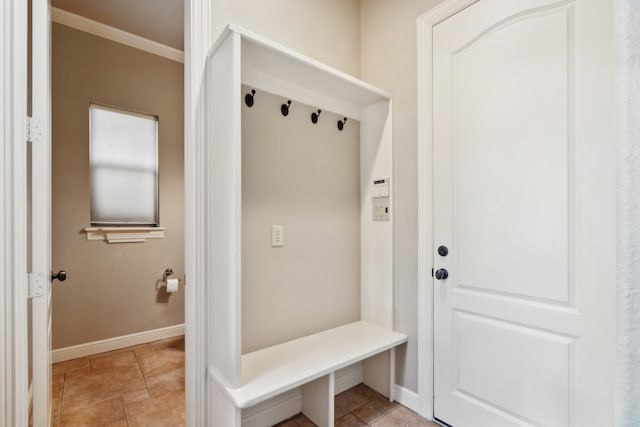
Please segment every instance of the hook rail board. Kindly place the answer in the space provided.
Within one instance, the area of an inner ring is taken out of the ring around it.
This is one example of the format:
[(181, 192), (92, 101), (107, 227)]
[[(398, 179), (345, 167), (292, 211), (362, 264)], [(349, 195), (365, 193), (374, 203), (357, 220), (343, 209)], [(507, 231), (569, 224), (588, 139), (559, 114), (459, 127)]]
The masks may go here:
[(234, 24), (229, 24), (222, 33), (210, 51), (209, 58), (217, 52), (221, 45), (225, 43), (228, 37), (234, 35), (240, 38), (242, 83), (289, 99), (294, 99), (300, 103), (314, 105), (324, 110), (360, 120), (362, 111), (366, 107), (381, 101), (390, 101), (390, 95), (368, 83), (305, 56)]
[[(210, 411), (207, 426), (241, 426), (241, 410), (297, 387), (301, 390), (302, 397), (299, 409), (321, 426), (333, 426), (334, 371), (361, 361), (363, 382), (392, 399), (395, 382), (395, 347), (407, 341), (407, 337), (394, 331), (393, 234), (393, 192), (391, 188), (382, 198), (372, 184), (382, 177), (392, 178), (392, 116), (390, 96), (380, 89), (230, 23), (213, 46), (207, 58), (205, 111), (207, 148), (205, 173), (207, 182), (202, 232), (217, 237), (210, 240), (206, 269), (207, 365), (209, 376), (208, 398)], [(298, 338), (247, 354), (242, 355), (242, 243), (243, 239), (242, 218), (242, 106), (252, 103), (254, 92), (248, 102), (242, 84), (258, 93), (262, 91), (292, 101), (291, 108), (304, 104), (349, 120), (348, 125), (360, 126), (359, 163), (360, 175), (354, 174), (355, 184), (360, 190), (360, 212), (359, 217), (360, 251), (359, 260), (360, 282), (352, 284), (360, 289), (360, 315), (358, 321)], [(373, 220), (374, 206), (385, 204), (387, 215), (385, 220)]]

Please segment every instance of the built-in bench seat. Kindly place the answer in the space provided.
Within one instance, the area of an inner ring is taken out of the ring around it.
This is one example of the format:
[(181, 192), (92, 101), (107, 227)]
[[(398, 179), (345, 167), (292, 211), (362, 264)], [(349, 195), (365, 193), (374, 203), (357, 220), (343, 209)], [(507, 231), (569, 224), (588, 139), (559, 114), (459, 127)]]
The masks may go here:
[(243, 355), (241, 359), (241, 386), (237, 388), (229, 388), (218, 377), (213, 369), (209, 369), (209, 376), (229, 397), (237, 408), (247, 408), (292, 389), (301, 386), (345, 367), (394, 348), (408, 340), (406, 335), (381, 328), (368, 322), (359, 321)]

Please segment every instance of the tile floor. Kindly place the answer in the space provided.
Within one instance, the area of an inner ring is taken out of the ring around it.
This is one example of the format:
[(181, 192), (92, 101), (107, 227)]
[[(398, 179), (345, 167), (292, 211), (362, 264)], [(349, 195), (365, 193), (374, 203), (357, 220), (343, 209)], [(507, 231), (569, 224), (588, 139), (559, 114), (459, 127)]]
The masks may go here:
[[(185, 425), (184, 378), (184, 337), (178, 337), (54, 364), (52, 368), (52, 411), (54, 427), (136, 427), (177, 427)], [(364, 384), (361, 384), (335, 396), (335, 427), (438, 427), (433, 423), (424, 419), (408, 409), (387, 399)], [(307, 418), (301, 414), (276, 425), (280, 427), (306, 427), (315, 425)]]
[(185, 425), (184, 378), (184, 337), (179, 337), (160, 341), (54, 364), (52, 368), (52, 408), (53, 426), (78, 427), (98, 426), (121, 427), (132, 426), (176, 427)]

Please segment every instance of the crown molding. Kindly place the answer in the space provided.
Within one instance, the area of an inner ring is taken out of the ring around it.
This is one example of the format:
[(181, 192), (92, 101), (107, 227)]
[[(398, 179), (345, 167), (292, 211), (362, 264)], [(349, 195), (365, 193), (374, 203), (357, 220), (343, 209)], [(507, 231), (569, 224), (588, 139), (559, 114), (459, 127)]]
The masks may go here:
[(51, 7), (51, 18), (53, 22), (95, 35), (122, 44), (154, 54), (177, 62), (184, 63), (184, 52), (180, 50), (116, 28), (81, 16), (55, 7)]

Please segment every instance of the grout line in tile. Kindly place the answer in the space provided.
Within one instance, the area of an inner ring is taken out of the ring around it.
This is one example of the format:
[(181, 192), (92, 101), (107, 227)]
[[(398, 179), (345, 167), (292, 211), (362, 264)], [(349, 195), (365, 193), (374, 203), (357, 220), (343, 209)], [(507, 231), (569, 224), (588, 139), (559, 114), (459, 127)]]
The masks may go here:
[(150, 398), (151, 398), (155, 397), (153, 395), (147, 379), (147, 376), (142, 368), (142, 367), (138, 358), (138, 355), (134, 353), (134, 354), (138, 368), (139, 368), (145, 383), (146, 388), (149, 393)]
[(57, 421), (56, 425), (61, 425), (63, 406), (64, 393), (66, 384), (67, 377), (66, 379), (67, 374), (63, 372), (63, 378), (62, 385), (60, 393), (60, 399), (59, 408), (57, 416)]
[(124, 401), (124, 396), (121, 396), (121, 400), (123, 405), (123, 407), (125, 414), (125, 422), (127, 426), (128, 427), (130, 426), (128, 414), (127, 407)]
[[(369, 401), (364, 401), (366, 402), (357, 407), (353, 409), (350, 413), (351, 414), (357, 419), (364, 423), (366, 426), (370, 426), (370, 423), (367, 422), (358, 416), (355, 412), (355, 411), (363, 406), (365, 405), (363, 404), (369, 403), (370, 405)], [(377, 421), (377, 420), (378, 419), (374, 420)]]
[(401, 405), (399, 406), (397, 406), (384, 413), (384, 415), (376, 421), (377, 421), (387, 416), (389, 416), (394, 412), (400, 409)]

